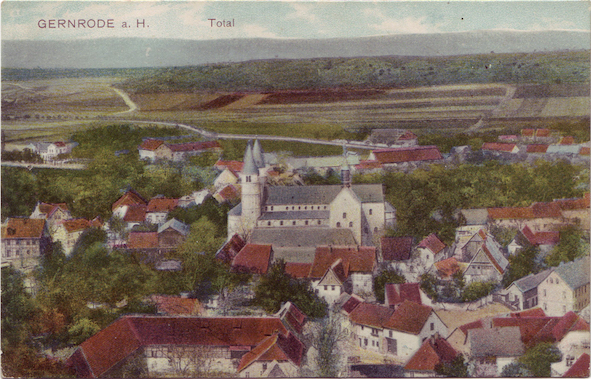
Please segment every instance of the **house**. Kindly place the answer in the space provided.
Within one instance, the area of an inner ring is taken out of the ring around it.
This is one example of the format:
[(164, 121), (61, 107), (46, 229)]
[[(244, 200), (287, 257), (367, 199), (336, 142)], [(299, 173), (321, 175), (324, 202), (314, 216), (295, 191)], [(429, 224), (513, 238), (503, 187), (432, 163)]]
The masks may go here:
[(178, 199), (172, 199), (161, 197), (157, 197), (151, 199), (148, 203), (146, 208), (146, 212), (145, 221), (154, 224), (161, 224), (165, 222), (169, 212), (175, 209), (178, 205)]
[(422, 292), (420, 288), (420, 283), (404, 283), (400, 284), (396, 283), (389, 283), (385, 285), (385, 305), (395, 310), (399, 306), (406, 301), (410, 301), (419, 304), (423, 304), (422, 300), (425, 296)]
[(436, 262), (447, 258), (445, 255), (445, 251), (446, 245), (433, 233), (426, 237), (421, 241), (417, 247), (417, 251), (422, 262), (425, 268), (428, 269)]
[(580, 356), (576, 361), (568, 370), (568, 371), (563, 374), (562, 377), (569, 378), (573, 377), (582, 378), (588, 378), (590, 375), (590, 355), (586, 353)]
[(563, 136), (565, 137), (561, 137), (558, 143), (560, 145), (572, 145), (574, 142), (574, 138), (571, 136)]
[(420, 347), (424, 341), (432, 335), (447, 335), (447, 327), (430, 306), (422, 305), (409, 301), (405, 301), (395, 310), (384, 306), (361, 302), (350, 312), (349, 318), (353, 327), (351, 335), (357, 345), (362, 348), (396, 356), (406, 362)]
[[(304, 353), (301, 342), (287, 330), (278, 317), (211, 317), (139, 316), (123, 316), (113, 323), (81, 344), (67, 361), (68, 365), (73, 368), (78, 377), (120, 377), (121, 369), (136, 358), (142, 358), (145, 362), (149, 376), (163, 376), (187, 377), (195, 375), (193, 370), (198, 370), (235, 375), (247, 371), (254, 364), (259, 376), (263, 363), (267, 363), (269, 369), (273, 365), (278, 365), (284, 375), (293, 373), (293, 365), (299, 366)], [(288, 362), (283, 359), (281, 353), (287, 354)], [(274, 358), (267, 362), (267, 357)]]
[(146, 219), (146, 215), (147, 205), (129, 205), (118, 209), (125, 209), (125, 213), (122, 218), (122, 220), (125, 224), (127, 230), (131, 230), (135, 226), (145, 223)]
[(507, 247), (510, 255), (513, 255), (526, 246), (538, 246), (541, 252), (546, 253), (550, 251), (560, 240), (560, 233), (557, 231), (532, 232), (530, 228), (526, 225), (523, 229), (519, 231), (515, 237)]
[(411, 255), (413, 248), (414, 242), (414, 238), (409, 236), (404, 237), (382, 237), (380, 241), (381, 251), (381, 260), (384, 262), (392, 263), (409, 261), (411, 259)]
[(531, 145), (527, 145), (526, 152), (530, 154), (544, 154), (547, 152), (549, 145), (545, 144), (529, 144)]
[(243, 168), (244, 162), (236, 161), (231, 161), (219, 160), (214, 164), (214, 168), (215, 168), (221, 171), (228, 169), (234, 172), (241, 172)]
[(396, 147), (412, 147), (418, 145), (418, 138), (415, 134), (408, 130), (400, 129), (392, 129), (372, 129), (370, 136), (366, 139), (365, 143), (372, 144), (378, 144), (385, 145), (389, 147), (393, 146)]
[(171, 159), (172, 154), (170, 150), (162, 140), (150, 139), (145, 139), (142, 144), (138, 146), (139, 158), (148, 160), (152, 162), (158, 159)]
[(452, 362), (459, 354), (445, 339), (438, 335), (433, 335), (426, 339), (417, 351), (408, 361), (404, 367), (406, 377), (433, 377), (438, 376), (436, 369), (441, 365)]
[(175, 248), (184, 242), (190, 230), (189, 226), (173, 218), (165, 223), (159, 226), (157, 231), (158, 235), (158, 243), (159, 247), (164, 248)]
[(229, 185), (239, 185), (239, 172), (234, 171), (226, 167), (216, 178), (213, 183), (216, 191), (218, 191)]
[(288, 301), (284, 303), (280, 309), (275, 315), (281, 319), (285, 326), (297, 335), (301, 335), (305, 324), (307, 320), (307, 316), (294, 304)]
[(242, 237), (237, 234), (235, 234), (227, 241), (222, 246), (215, 254), (215, 258), (229, 265), (236, 256), (244, 247), (246, 243)]
[(220, 190), (214, 193), (213, 197), (219, 202), (217, 203), (233, 202), (240, 199), (240, 190), (235, 186), (230, 184), (224, 187)]
[(542, 231), (547, 231), (562, 225), (564, 221), (561, 209), (557, 202), (539, 202), (533, 204), (529, 207), (512, 207), (488, 208), (488, 214), (490, 222), (498, 226), (513, 228), (522, 229), (527, 225), (533, 232)]
[(465, 263), (458, 262), (455, 256), (438, 262), (435, 262), (430, 272), (437, 276), (440, 280), (444, 281), (448, 281), (453, 280), (454, 275), (459, 272), (464, 272), (467, 266)]
[(402, 169), (410, 166), (411, 165), (437, 163), (442, 162), (443, 158), (437, 146), (412, 146), (414, 147), (409, 147), (393, 149), (383, 149), (373, 150), (368, 157), (368, 161), (377, 161), (385, 168), (398, 168)]
[(61, 242), (64, 253), (67, 255), (71, 254), (77, 241), (84, 231), (92, 227), (98, 228), (102, 228), (103, 224), (99, 217), (92, 220), (82, 219), (72, 219), (63, 221), (55, 227), (55, 231), (53, 235), (53, 242)]
[(221, 153), (222, 149), (218, 141), (201, 141), (199, 142), (191, 142), (175, 144), (168, 144), (168, 148), (170, 149), (171, 153), (171, 159), (176, 162), (182, 161), (192, 156), (198, 155), (206, 152)]
[(463, 209), (457, 212), (457, 218), (459, 226), (456, 228), (455, 241), (455, 250), (451, 253), (459, 259), (461, 259), (461, 250), (468, 241), (477, 233), (481, 230), (487, 231), (488, 217), (488, 212), (486, 208), (480, 208), (478, 209)]
[(481, 149), (484, 151), (487, 151), (503, 153), (508, 153), (515, 154), (519, 152), (519, 147), (515, 144), (507, 143), (487, 142), (483, 144)]
[(201, 315), (204, 311), (203, 307), (197, 299), (193, 299), (176, 296), (152, 295), (149, 302), (153, 303), (156, 308), (159, 315), (180, 316), (196, 316)]
[[(264, 165), (261, 149), (257, 139), (253, 145), (248, 144), (245, 152), (243, 169), (240, 174), (241, 188), (241, 203), (228, 213), (228, 238), (237, 233), (241, 234), (249, 233), (258, 228), (272, 229), (276, 228), (311, 229), (321, 229), (326, 232), (330, 229), (347, 229), (352, 232), (356, 243), (367, 246), (373, 244), (373, 239), (380, 236), (386, 224), (387, 216), (382, 184), (370, 184), (352, 185), (349, 165), (343, 164), (341, 172), (342, 185), (286, 186), (268, 186), (266, 180), (269, 167)], [(261, 156), (259, 165), (254, 158)]]
[(37, 265), (39, 262), (39, 257), (47, 252), (50, 246), (51, 238), (47, 229), (47, 223), (45, 219), (23, 218), (8, 218), (5, 224), (1, 228), (1, 249), (2, 263), (7, 263), (19, 269), (27, 269)]
[(249, 243), (244, 246), (231, 262), (232, 271), (236, 272), (256, 274), (257, 275), (266, 275), (273, 259), (273, 252), (272, 245), (264, 245)]
[(47, 220), (47, 229), (52, 236), (55, 231), (56, 226), (64, 220), (72, 219), (72, 216), (66, 203), (49, 203), (37, 202), (36, 206), (30, 216), (31, 219), (43, 219)]
[(289, 332), (286, 336), (278, 332), (276, 332), (244, 355), (239, 364), (237, 370), (240, 377), (298, 377), (300, 365), (301, 365), (305, 350), (305, 345), (293, 334)]
[[(569, 371), (581, 357), (590, 353), (590, 336), (588, 331), (580, 330), (567, 333), (564, 337), (556, 346), (559, 350), (563, 358), (558, 362), (551, 363), (552, 377), (558, 377), (565, 376), (565, 373)], [(589, 373), (589, 361), (587, 357), (587, 377)]]
[(285, 273), (293, 278), (300, 279), (305, 279), (309, 278), (309, 274), (312, 266), (312, 263), (289, 262), (285, 262)]
[(468, 330), (467, 342), (471, 359), (475, 364), (472, 372), (472, 376), (483, 377), (494, 377), (499, 376), (505, 366), (514, 362), (525, 353), (525, 347), (521, 339), (521, 335), (520, 328), (516, 326), (508, 327), (499, 327), (485, 326), (481, 328), (476, 328)]
[(547, 150), (546, 153), (548, 154), (569, 155), (578, 155), (581, 149), (581, 145), (565, 144), (560, 144), (556, 145), (549, 145)]
[(333, 304), (343, 292), (359, 294), (364, 294), (371, 293), (373, 289), (372, 275), (376, 265), (376, 251), (375, 247), (362, 246), (317, 246), (315, 256), (310, 271), (309, 277), (311, 280), (311, 284), (318, 296), (326, 300), (329, 304)]
[(61, 141), (55, 142), (42, 142), (32, 143), (26, 146), (32, 151), (40, 155), (43, 161), (51, 161), (55, 159), (59, 154), (66, 154), (71, 152), (73, 144), (67, 144)]
[(494, 281), (498, 282), (502, 279), (503, 275), (508, 267), (509, 263), (501, 251), (500, 245), (496, 241), (491, 235), (485, 233), (484, 240), (476, 249), (475, 253), (464, 272), (464, 277), (466, 282), (479, 281)]
[(583, 198), (559, 199), (555, 199), (553, 202), (559, 206), (562, 212), (562, 215), (566, 222), (579, 225), (586, 230), (589, 230), (590, 224), (590, 195), (588, 191)]
[(139, 193), (132, 189), (130, 189), (123, 194), (117, 201), (112, 204), (112, 210), (113, 216), (123, 219), (128, 211), (129, 207), (134, 206), (147, 206), (148, 203)]
[(567, 263), (561, 263), (560, 266), (551, 269), (552, 272), (538, 285), (538, 294), (540, 306), (549, 316), (560, 316), (565, 314), (570, 311), (579, 311), (586, 307), (589, 303), (590, 296), (589, 287), (590, 280), (589, 273), (589, 255)]
[(539, 284), (545, 280), (551, 272), (551, 270), (546, 270), (537, 274), (530, 274), (511, 283), (508, 287), (497, 294), (493, 295), (493, 299), (499, 301), (499, 300), (508, 305), (513, 309), (524, 310), (540, 306), (539, 303), (538, 288)]

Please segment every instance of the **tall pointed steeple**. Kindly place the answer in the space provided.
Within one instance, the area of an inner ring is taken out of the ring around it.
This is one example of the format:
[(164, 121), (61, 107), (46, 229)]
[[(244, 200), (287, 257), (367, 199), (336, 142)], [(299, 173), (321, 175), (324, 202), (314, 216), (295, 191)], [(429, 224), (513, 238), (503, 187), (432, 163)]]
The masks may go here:
[(341, 168), (341, 178), (343, 187), (351, 187), (351, 177), (350, 168), (347, 159), (347, 150), (345, 145), (343, 145), (343, 162)]
[(245, 175), (258, 175), (258, 168), (255, 161), (253, 154), (253, 149), (251, 143), (251, 141), (248, 141), (243, 161), (244, 165), (243, 164), (242, 174)]
[(252, 151), (255, 162), (258, 168), (263, 168), (265, 167), (265, 163), (264, 159), (263, 152), (261, 145), (258, 139), (255, 139), (254, 145)]

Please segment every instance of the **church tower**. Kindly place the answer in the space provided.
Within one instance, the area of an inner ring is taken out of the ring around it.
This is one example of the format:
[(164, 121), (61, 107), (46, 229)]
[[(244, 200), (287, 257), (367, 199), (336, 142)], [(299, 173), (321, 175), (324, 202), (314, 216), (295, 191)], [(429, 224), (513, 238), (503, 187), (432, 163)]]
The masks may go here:
[(251, 143), (249, 140), (245, 153), (243, 162), (244, 162), (243, 168), (240, 174), (242, 193), (241, 197), (242, 207), (242, 222), (246, 228), (251, 229), (256, 226), (256, 222), (261, 215), (261, 209), (262, 191), (259, 172), (254, 156)]
[(347, 159), (347, 151), (345, 145), (343, 148), (343, 162), (341, 168), (341, 176), (342, 186), (345, 187), (350, 188), (352, 183), (350, 168)]

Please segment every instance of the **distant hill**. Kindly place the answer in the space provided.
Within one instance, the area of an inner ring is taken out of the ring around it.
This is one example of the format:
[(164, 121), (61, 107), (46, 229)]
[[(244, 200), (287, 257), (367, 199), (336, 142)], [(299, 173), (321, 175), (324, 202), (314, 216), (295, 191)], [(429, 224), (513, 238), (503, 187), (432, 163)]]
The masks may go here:
[(356, 38), (314, 39), (236, 39), (203, 41), (174, 39), (136, 39), (118, 38), (58, 41), (2, 40), (2, 68), (126, 68), (186, 66), (225, 62), (238, 62), (265, 59), (305, 59), (314, 58), (398, 56), (434, 57), (489, 53), (527, 53), (539, 51), (589, 50), (591, 42), (590, 34), (586, 32), (551, 31), (528, 32), (496, 30), (435, 34), (394, 35)]

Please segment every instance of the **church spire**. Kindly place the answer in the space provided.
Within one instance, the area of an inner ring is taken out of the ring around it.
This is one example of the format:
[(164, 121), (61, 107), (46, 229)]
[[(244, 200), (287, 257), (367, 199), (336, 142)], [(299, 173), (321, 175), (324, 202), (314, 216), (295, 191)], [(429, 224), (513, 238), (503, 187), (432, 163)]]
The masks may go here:
[(261, 145), (258, 139), (259, 138), (256, 138), (254, 143), (253, 150), (253, 157), (256, 164), (258, 168), (264, 168), (265, 164), (263, 152)]
[(351, 177), (350, 168), (347, 159), (347, 150), (345, 145), (343, 145), (343, 162), (341, 168), (341, 178), (343, 187), (351, 187)]
[(253, 156), (253, 151), (251, 143), (251, 141), (248, 141), (243, 161), (244, 165), (243, 164), (242, 174), (247, 175), (258, 175), (258, 168), (256, 164), (255, 160)]

